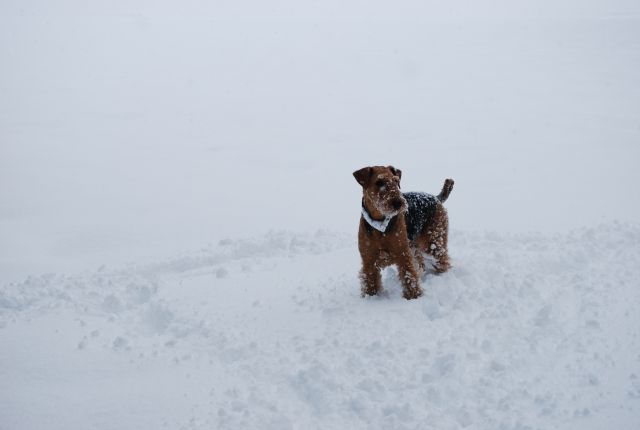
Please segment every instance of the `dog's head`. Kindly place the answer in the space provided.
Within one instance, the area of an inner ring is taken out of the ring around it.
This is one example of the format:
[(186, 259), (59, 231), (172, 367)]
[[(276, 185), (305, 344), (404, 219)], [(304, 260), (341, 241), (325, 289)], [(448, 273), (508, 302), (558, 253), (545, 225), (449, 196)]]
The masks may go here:
[(372, 167), (365, 167), (354, 172), (353, 175), (357, 181), (362, 186), (365, 206), (372, 216), (378, 215), (387, 216), (393, 216), (405, 211), (407, 208), (407, 203), (400, 190), (401, 171), (392, 166), (374, 166)]

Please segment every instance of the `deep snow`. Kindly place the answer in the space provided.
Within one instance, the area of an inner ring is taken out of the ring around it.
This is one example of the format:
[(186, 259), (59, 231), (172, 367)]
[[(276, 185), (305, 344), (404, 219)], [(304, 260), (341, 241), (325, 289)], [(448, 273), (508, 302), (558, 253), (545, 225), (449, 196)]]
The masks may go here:
[[(0, 8), (0, 429), (306, 429), (310, 428), (475, 429), (636, 429), (640, 423), (640, 254), (640, 121), (640, 9), (636, 1), (426, 1), (349, 3), (336, 1), (173, 3), (141, 0), (100, 4), (68, 0), (53, 2), (7, 0)], [(350, 172), (368, 164), (393, 164), (403, 170), (403, 191), (438, 192), (446, 176), (457, 180), (450, 200), (452, 272), (424, 278), (425, 297), (409, 302), (402, 299), (393, 269), (384, 273), (385, 296), (364, 299), (359, 296), (356, 235), (361, 193)]]
[(319, 231), (309, 236), (277, 231), (253, 240), (228, 240), (195, 253), (153, 264), (100, 270), (77, 275), (44, 275), (5, 287), (0, 296), (0, 380), (0, 413), (5, 428), (94, 428), (117, 429), (162, 428), (309, 428), (520, 429), (531, 428), (596, 429), (603, 428), (632, 429), (640, 417), (640, 317), (636, 309), (640, 299), (640, 227), (616, 223), (559, 235), (452, 232), (454, 270), (444, 275), (426, 275), (424, 298), (409, 302), (403, 299), (393, 269), (384, 273), (385, 296), (361, 299), (356, 274), (355, 238)]

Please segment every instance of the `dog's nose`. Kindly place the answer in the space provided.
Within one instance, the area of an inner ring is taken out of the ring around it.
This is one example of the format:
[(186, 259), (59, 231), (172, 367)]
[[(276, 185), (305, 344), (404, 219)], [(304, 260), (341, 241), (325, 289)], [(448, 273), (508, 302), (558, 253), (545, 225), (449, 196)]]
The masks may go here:
[(395, 199), (392, 201), (392, 205), (395, 210), (397, 210), (401, 208), (402, 206), (402, 201), (399, 199)]

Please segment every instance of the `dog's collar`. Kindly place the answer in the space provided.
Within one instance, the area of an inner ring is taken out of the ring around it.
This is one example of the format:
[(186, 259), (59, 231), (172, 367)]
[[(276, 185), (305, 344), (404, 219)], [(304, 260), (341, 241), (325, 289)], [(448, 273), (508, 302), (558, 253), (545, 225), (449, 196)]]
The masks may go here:
[(376, 220), (372, 219), (365, 207), (363, 202), (361, 209), (362, 216), (367, 223), (372, 227), (380, 232), (385, 233), (390, 223), (397, 215), (390, 216), (386, 215), (384, 220)]

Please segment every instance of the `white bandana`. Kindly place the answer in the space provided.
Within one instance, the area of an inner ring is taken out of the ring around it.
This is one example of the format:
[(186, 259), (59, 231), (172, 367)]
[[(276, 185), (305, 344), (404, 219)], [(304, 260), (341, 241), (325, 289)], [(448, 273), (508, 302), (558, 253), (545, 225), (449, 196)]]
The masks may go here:
[(381, 221), (373, 220), (368, 213), (363, 205), (361, 208), (362, 215), (366, 222), (372, 227), (380, 232), (385, 233), (386, 230), (390, 222), (396, 215), (389, 216), (389, 215), (385, 216), (385, 219)]

